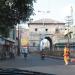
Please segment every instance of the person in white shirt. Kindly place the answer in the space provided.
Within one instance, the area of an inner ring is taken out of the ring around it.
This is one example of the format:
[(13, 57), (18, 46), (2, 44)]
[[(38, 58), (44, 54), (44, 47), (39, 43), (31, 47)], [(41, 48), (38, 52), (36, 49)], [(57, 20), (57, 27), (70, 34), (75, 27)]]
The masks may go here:
[(28, 49), (26, 48), (22, 48), (22, 55), (23, 53), (25, 58), (26, 58), (28, 54)]

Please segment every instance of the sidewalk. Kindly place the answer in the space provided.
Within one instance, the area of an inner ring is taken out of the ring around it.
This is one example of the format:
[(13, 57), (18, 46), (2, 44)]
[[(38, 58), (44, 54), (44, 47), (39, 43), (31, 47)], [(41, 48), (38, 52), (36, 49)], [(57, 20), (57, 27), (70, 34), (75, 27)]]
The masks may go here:
[(53, 56), (47, 56), (54, 59), (58, 59), (63, 60), (64, 58), (63, 57)]

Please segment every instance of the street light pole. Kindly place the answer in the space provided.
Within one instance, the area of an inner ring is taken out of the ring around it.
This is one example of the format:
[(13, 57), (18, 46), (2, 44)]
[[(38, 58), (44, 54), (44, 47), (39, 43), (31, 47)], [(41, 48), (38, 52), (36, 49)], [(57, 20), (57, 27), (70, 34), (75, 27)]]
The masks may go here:
[(20, 55), (20, 35), (19, 24), (18, 25), (18, 50), (17, 53), (19, 57)]
[(69, 41), (70, 37), (69, 30), (70, 25), (73, 25), (73, 9), (71, 5), (71, 12), (70, 16), (67, 16), (67, 20), (68, 28), (68, 44), (70, 43), (70, 39)]
[(67, 16), (67, 20), (65, 21), (67, 21), (68, 29), (68, 46), (70, 43), (70, 39), (69, 28), (72, 21), (71, 16)]

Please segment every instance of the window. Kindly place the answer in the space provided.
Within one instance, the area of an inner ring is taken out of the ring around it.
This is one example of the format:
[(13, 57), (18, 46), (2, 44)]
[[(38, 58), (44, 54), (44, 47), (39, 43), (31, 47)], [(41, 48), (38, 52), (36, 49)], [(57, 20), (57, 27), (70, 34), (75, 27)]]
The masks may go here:
[(67, 30), (66, 28), (65, 30)]
[(35, 31), (37, 31), (37, 28), (35, 28)]
[(45, 29), (45, 31), (48, 31), (48, 29)]
[(58, 33), (59, 31), (58, 27), (57, 29), (56, 27), (55, 32)]

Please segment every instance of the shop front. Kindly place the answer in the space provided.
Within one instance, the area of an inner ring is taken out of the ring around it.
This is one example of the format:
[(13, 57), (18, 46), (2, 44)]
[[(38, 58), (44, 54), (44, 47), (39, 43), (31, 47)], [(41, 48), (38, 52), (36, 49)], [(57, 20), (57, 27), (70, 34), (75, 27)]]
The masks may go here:
[(6, 59), (12, 57), (10, 56), (15, 56), (16, 54), (16, 48), (15, 41), (8, 38), (3, 38), (2, 42), (3, 42), (0, 46), (1, 46), (0, 49), (1, 47), (0, 52), (0, 59)]

